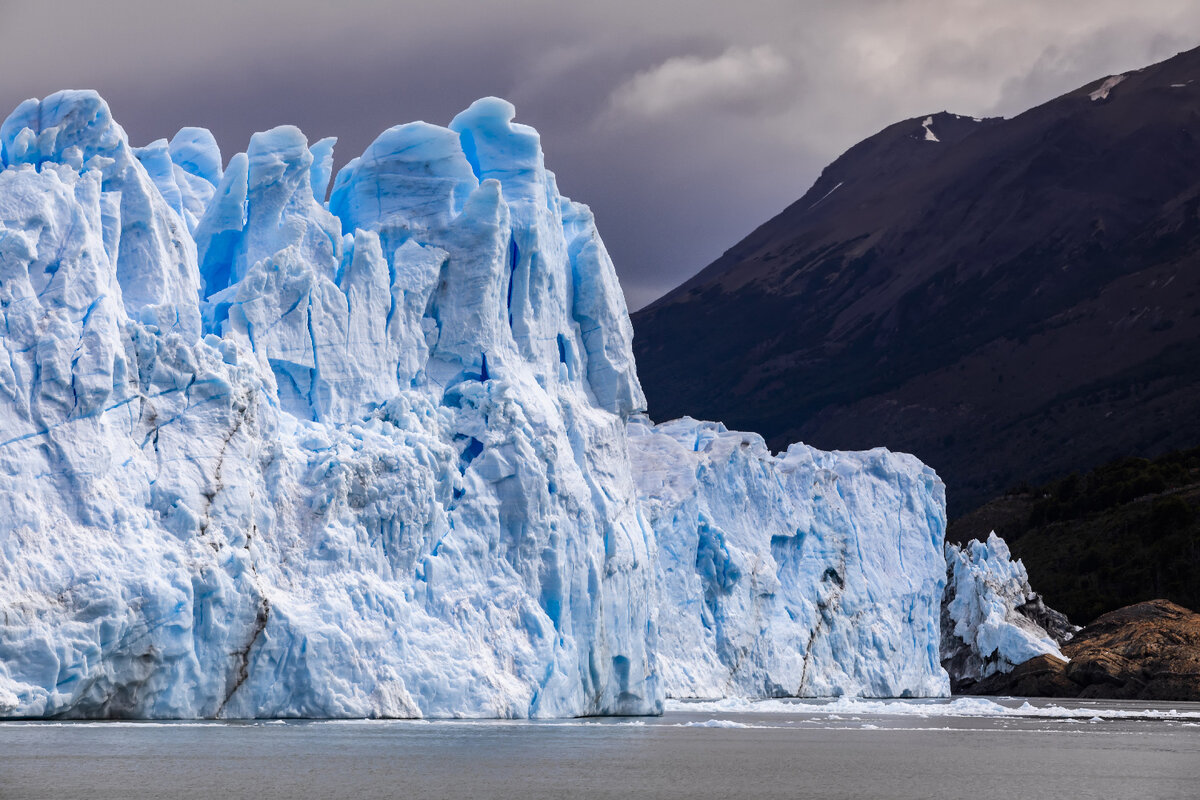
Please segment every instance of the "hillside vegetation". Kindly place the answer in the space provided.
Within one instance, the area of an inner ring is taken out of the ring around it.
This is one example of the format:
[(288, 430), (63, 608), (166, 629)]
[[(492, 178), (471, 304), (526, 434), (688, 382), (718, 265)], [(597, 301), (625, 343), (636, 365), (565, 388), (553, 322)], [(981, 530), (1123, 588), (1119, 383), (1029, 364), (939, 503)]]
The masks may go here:
[(959, 542), (983, 536), (993, 529), (1007, 540), (1014, 555), (1024, 560), (1032, 584), (1051, 606), (1066, 613), (1074, 623), (1083, 624), (1120, 607), (1155, 598), (1165, 598), (1191, 609), (1200, 608), (1200, 448), (1176, 451), (1156, 459), (1123, 458), (1086, 473), (1076, 473), (1039, 487), (1021, 486), (949, 525), (948, 539)]

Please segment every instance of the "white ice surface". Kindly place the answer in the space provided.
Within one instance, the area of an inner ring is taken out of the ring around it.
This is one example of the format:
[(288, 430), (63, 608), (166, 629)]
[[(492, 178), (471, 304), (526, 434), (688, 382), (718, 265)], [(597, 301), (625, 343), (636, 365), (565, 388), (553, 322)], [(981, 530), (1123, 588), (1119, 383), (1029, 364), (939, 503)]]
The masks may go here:
[[(24, 104), (3, 124), (0, 211), (0, 621), (0, 715), (185, 717), (530, 716), (655, 712), (662, 698), (654, 672), (656, 589), (653, 534), (639, 510), (625, 450), (624, 418), (644, 405), (629, 351), (631, 331), (617, 279), (586, 210), (558, 195), (533, 131), (511, 123), (513, 107), (496, 99), (478, 101), (453, 130), (417, 125), (373, 144), (371, 169), (347, 167), (337, 182), (379, 202), (329, 211), (322, 203), (331, 142), (310, 146), (295, 127), (259, 133), (224, 171), (210, 136), (195, 130), (135, 151), (94, 93), (68, 92)], [(382, 202), (399, 185), (408, 196), (452, 196), (444, 207)], [(441, 160), (411, 158), (421, 147), (439, 149)]]

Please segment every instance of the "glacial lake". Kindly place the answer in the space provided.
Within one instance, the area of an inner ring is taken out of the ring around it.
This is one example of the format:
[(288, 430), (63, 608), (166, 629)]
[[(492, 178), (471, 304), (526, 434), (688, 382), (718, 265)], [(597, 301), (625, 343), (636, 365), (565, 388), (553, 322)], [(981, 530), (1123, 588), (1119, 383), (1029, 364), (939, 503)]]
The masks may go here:
[(1166, 705), (1138, 702), (959, 698), (927, 701), (793, 701), (672, 703), (660, 718), (608, 718), (539, 722), (477, 721), (300, 721), (196, 723), (106, 722), (0, 722), (0, 798), (378, 798), (885, 798), (1195, 798), (1200, 796), (1200, 702)]

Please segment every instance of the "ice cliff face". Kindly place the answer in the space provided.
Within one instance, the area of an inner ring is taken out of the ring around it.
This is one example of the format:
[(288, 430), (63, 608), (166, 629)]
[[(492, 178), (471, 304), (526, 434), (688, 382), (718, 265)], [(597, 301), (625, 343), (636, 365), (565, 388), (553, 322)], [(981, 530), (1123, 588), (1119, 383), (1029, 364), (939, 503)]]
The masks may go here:
[(1013, 562), (1006, 542), (993, 532), (985, 543), (974, 539), (963, 547), (953, 544), (946, 544), (947, 584), (942, 607), (942, 662), (954, 686), (972, 683), (993, 674), (1008, 672), (1021, 663), (1042, 654), (1048, 654), (1065, 659), (1058, 646), (1070, 639), (1079, 628), (1070, 624), (1064, 615), (1047, 607), (1041, 597), (1030, 586), (1026, 569), (1020, 560)]
[(666, 692), (672, 696), (932, 696), (948, 694), (949, 686), (939, 664), (938, 614), (945, 580), (942, 542), (945, 524), (944, 487), (933, 471), (911, 456), (878, 449), (861, 453), (822, 452), (798, 443), (774, 457), (758, 435), (726, 431), (723, 425), (686, 418), (655, 426), (638, 418), (630, 422), (630, 450), (640, 493), (658, 538), (661, 600), (659, 668)]
[(338, 175), (329, 209), (322, 202), (330, 176), (331, 141), (310, 146), (294, 127), (260, 133), (225, 168), (208, 132), (186, 129), (172, 140), (135, 150), (94, 93), (66, 92), (22, 104), (3, 125), (0, 205), (0, 714), (98, 716), (546, 716), (656, 712), (663, 696), (653, 673), (656, 604), (653, 533), (640, 516), (625, 450), (624, 419), (644, 404), (629, 352), (631, 331), (616, 277), (586, 209), (559, 196), (533, 130), (512, 123), (512, 106), (494, 99), (479, 101), (446, 129), (417, 123), (390, 129)]
[[(944, 514), (941, 484), (914, 459), (882, 453), (826, 454), (799, 446), (774, 459), (757, 440), (688, 420), (652, 429), (636, 416), (645, 406), (630, 350), (631, 328), (616, 276), (587, 209), (560, 196), (533, 129), (513, 123), (513, 107), (494, 98), (479, 101), (445, 128), (419, 123), (392, 127), (334, 177), (332, 139), (310, 144), (295, 127), (262, 132), (227, 162), (202, 128), (134, 149), (94, 92), (64, 92), (19, 106), (0, 133), (0, 716), (152, 717), (551, 716), (657, 712), (667, 684), (673, 693), (932, 694), (946, 691), (935, 647)], [(659, 601), (667, 603), (665, 642), (659, 644)]]

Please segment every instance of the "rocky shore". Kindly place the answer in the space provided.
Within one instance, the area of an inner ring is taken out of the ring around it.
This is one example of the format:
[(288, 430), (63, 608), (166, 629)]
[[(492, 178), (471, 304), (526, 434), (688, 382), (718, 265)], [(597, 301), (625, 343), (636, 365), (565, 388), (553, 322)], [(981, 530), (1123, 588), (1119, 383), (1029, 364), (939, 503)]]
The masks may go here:
[(1131, 699), (1178, 701), (1200, 701), (1200, 614), (1165, 600), (1159, 599), (1131, 605), (1103, 615), (1084, 628), (1061, 648), (1068, 661), (1046, 654), (1029, 659), (1007, 673), (991, 675), (975, 683), (965, 683), (956, 689), (960, 694)]

